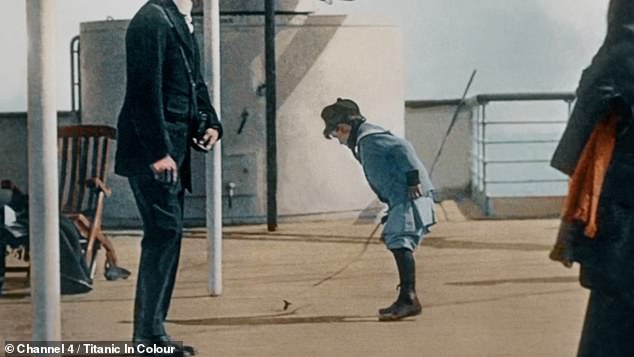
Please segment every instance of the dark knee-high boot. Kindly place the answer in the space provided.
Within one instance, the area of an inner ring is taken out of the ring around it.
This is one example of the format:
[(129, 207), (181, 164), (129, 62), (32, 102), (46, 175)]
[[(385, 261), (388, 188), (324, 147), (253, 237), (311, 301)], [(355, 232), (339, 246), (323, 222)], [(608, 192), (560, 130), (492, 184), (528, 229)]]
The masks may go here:
[(379, 319), (382, 321), (389, 321), (398, 320), (410, 316), (414, 316), (421, 313), (422, 307), (417, 297), (415, 287), (416, 280), (415, 269), (415, 260), (413, 254), (409, 249), (402, 248), (392, 250), (399, 273), (400, 287), (399, 295), (396, 301), (390, 307), (379, 310)]

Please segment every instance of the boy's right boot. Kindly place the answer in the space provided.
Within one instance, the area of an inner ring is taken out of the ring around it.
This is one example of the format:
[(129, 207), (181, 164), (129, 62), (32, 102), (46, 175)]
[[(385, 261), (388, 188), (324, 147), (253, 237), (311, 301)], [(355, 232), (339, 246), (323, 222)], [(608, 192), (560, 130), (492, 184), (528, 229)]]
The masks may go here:
[(390, 306), (379, 310), (379, 321), (394, 321), (402, 319), (406, 317), (419, 315), (422, 311), (422, 307), (416, 294), (415, 287), (415, 261), (412, 251), (405, 249), (396, 249), (392, 251), (395, 258), (399, 273), (400, 285), (399, 295), (396, 301)]

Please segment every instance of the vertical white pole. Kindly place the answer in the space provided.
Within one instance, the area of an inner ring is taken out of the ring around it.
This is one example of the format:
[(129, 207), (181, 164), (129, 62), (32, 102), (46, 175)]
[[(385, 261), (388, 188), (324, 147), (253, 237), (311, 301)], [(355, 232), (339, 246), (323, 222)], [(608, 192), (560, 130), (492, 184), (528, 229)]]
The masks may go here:
[(28, 141), (29, 194), (30, 226), (31, 290), (33, 302), (33, 320), (32, 337), (34, 341), (59, 341), (61, 336), (59, 249), (59, 228), (57, 146), (57, 118), (54, 69), (55, 65), (55, 2), (47, 0), (26, 0), (28, 40)]
[[(206, 216), (208, 247), (208, 291), (213, 296), (218, 296), (222, 294), (222, 181), (221, 170), (222, 166), (221, 155), (221, 142), (215, 144), (211, 154), (206, 156)], [(221, 116), (220, 93), (220, 29), (219, 0), (203, 0), (204, 56), (204, 77), (210, 88), (212, 103), (219, 116)]]

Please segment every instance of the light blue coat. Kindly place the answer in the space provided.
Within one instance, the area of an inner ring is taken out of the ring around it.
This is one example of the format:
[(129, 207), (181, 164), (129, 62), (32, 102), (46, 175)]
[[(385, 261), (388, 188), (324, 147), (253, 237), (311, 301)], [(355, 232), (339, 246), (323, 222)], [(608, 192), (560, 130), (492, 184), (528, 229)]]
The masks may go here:
[[(355, 155), (357, 159), (361, 164), (368, 183), (380, 200), (389, 206), (388, 217), (383, 230), (383, 238), (388, 249), (406, 248), (412, 250), (417, 247), (424, 234), (428, 232), (428, 227), (434, 224), (436, 220), (432, 199), (429, 191), (434, 189), (426, 169), (420, 160), (411, 144), (403, 138), (394, 135), (380, 126), (365, 122), (359, 126), (356, 140)], [(406, 173), (413, 170), (418, 170), (423, 192), (427, 194), (415, 200), (411, 200), (408, 195), (408, 188)]]

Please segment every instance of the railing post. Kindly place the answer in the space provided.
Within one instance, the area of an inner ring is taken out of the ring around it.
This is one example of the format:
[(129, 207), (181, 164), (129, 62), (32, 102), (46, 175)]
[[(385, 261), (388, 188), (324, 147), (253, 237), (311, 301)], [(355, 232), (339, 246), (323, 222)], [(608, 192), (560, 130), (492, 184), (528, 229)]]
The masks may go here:
[(485, 216), (491, 216), (492, 212), (489, 195), (488, 196), (487, 177), (487, 167), (486, 142), (487, 139), (486, 134), (486, 125), (487, 127), (486, 118), (486, 103), (482, 103), (482, 122), (481, 120), (482, 127), (482, 141), (481, 139), (482, 147), (482, 160), (483, 169), (482, 181), (483, 185)]

